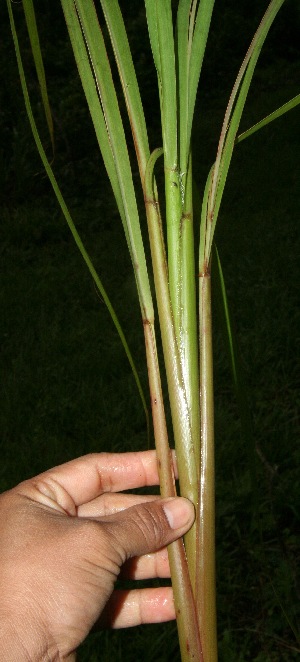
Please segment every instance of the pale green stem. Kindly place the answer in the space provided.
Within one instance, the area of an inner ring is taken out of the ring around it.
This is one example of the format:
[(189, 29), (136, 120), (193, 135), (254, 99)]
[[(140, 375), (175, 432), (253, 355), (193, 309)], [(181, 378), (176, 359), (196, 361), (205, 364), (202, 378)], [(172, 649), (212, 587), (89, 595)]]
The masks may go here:
[(196, 582), (197, 594), (197, 605), (200, 633), (204, 662), (217, 662), (217, 654), (215, 563), (215, 493), (214, 460), (214, 421), (213, 388), (212, 330), (211, 311), (211, 281), (210, 274), (208, 270), (200, 274), (199, 289), (200, 347), (200, 407), (201, 429), (201, 455), (199, 512), (197, 544), (197, 578)]
[(190, 417), (196, 467), (197, 472), (199, 477), (200, 453), (200, 425), (199, 402), (198, 349), (196, 291), (194, 245), (192, 188), (192, 160), (190, 155), (185, 181), (184, 207), (181, 219), (180, 246), (180, 300), (179, 304), (180, 314), (180, 351), (186, 394)]
[[(174, 435), (178, 466), (181, 495), (190, 499), (194, 504), (197, 511), (199, 494), (198, 485), (198, 476), (195, 458), (195, 449), (193, 443), (190, 421), (190, 417), (182, 372), (181, 358), (176, 339), (168, 280), (168, 269), (165, 252), (158, 202), (153, 189), (153, 169), (156, 159), (162, 154), (162, 150), (156, 150), (150, 157), (146, 171), (145, 184), (146, 195), (145, 199), (151, 252), (157, 302), (164, 355), (171, 409)], [(195, 578), (196, 560), (195, 556), (196, 544), (196, 529), (195, 524), (185, 537), (185, 543), (189, 566), (192, 586), (195, 586)]]
[[(189, 573), (186, 555), (183, 540), (180, 539), (168, 546), (168, 553), (172, 579), (178, 631), (182, 662), (191, 662), (195, 660), (203, 662), (195, 603)], [(149, 320), (144, 320), (144, 330), (150, 391), (155, 440), (157, 454), (161, 496), (166, 497), (176, 496), (176, 491), (171, 451), (169, 446), (162, 392), (155, 337), (153, 324)], [(148, 211), (151, 217), (151, 206)]]
[(167, 230), (168, 261), (169, 281), (170, 292), (176, 335), (179, 340), (180, 328), (180, 279), (179, 275), (180, 271), (180, 237), (181, 229), (182, 205), (180, 179), (177, 166), (171, 167), (165, 163), (165, 190), (166, 208)]

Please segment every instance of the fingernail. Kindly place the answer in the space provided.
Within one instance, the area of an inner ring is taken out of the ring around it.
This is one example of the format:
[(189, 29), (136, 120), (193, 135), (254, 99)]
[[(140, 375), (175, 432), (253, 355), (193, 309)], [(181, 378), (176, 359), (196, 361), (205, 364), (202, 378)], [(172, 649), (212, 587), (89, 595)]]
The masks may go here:
[(180, 497), (176, 497), (169, 500), (165, 502), (163, 506), (165, 514), (172, 529), (178, 529), (183, 527), (189, 524), (191, 525), (194, 519), (195, 515), (193, 504), (189, 500), (185, 498)]

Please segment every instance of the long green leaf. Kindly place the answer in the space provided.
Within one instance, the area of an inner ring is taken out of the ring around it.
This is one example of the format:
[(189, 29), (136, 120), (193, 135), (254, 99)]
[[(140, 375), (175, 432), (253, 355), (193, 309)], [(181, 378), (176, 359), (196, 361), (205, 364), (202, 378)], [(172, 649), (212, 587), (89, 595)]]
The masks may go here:
[(145, 4), (147, 22), (150, 41), (154, 62), (156, 68), (159, 81), (161, 81), (161, 70), (160, 53), (158, 37), (157, 15), (156, 8), (156, 0), (144, 0)]
[[(98, 144), (100, 148), (104, 163), (113, 191), (126, 234), (125, 211), (113, 156), (112, 150), (100, 100), (97, 90), (95, 86), (95, 81), (79, 19), (77, 12), (74, 9), (73, 2), (69, 3), (62, 3), (64, 13), (75, 58), (95, 131)], [(129, 240), (128, 236), (126, 236), (127, 243)]]
[(295, 107), (300, 104), (300, 94), (290, 100), (267, 116), (245, 131), (236, 138), (236, 144), (240, 142), (249, 137), (259, 130)]
[(178, 80), (179, 125), (180, 161), (181, 173), (186, 173), (189, 155), (191, 134), (198, 85), (203, 62), (214, 3), (214, 0), (202, 0), (199, 4), (197, 0), (180, 0), (178, 6), (176, 29), (176, 40)]
[(82, 256), (108, 310), (120, 338), (133, 373), (142, 402), (146, 417), (149, 437), (149, 416), (145, 398), (139, 377), (127, 342), (116, 314), (104, 287), (86, 250), (82, 242), (60, 190), (54, 174), (46, 155), (39, 134), (34, 118), (30, 101), (22, 59), (10, 0), (7, 0), (7, 4), (12, 34), (13, 38), (21, 83), (27, 114), (38, 151), (46, 172), (64, 216), (77, 246)]
[(45, 72), (43, 62), (35, 14), (33, 3), (33, 0), (23, 0), (23, 5), (26, 22), (31, 45), (32, 52), (40, 88), (42, 100), (51, 141), (53, 153), (54, 153), (54, 135), (52, 115), (48, 96)]
[(187, 129), (187, 145), (190, 145), (192, 126), (198, 85), (205, 53), (212, 14), (215, 0), (201, 0), (198, 7), (194, 30), (192, 41), (190, 62), (189, 81), (189, 109)]
[[(178, 91), (177, 96), (178, 100), (179, 130), (179, 159), (181, 178), (180, 185), (184, 187), (184, 182), (183, 178), (186, 173), (189, 148), (187, 141), (188, 107), (189, 95), (189, 74), (191, 47), (189, 40), (189, 30), (190, 22), (195, 18), (196, 0), (179, 0), (177, 15), (175, 49), (176, 47), (176, 64), (178, 80)], [(182, 195), (184, 198), (184, 190), (182, 190)]]
[(211, 252), (213, 237), (223, 194), (231, 160), (237, 132), (254, 72), (261, 50), (270, 28), (277, 14), (285, 0), (271, 0), (252, 41), (238, 75), (228, 104), (222, 129), (217, 155), (211, 187), (210, 200), (208, 211), (207, 228), (207, 250), (206, 259), (209, 260)]
[(177, 170), (178, 162), (177, 129), (177, 95), (176, 82), (175, 57), (173, 27), (171, 0), (166, 0), (162, 3), (158, 0), (156, 0), (157, 24), (158, 44), (160, 60), (161, 109), (162, 128), (165, 168)]
[[(95, 81), (93, 92), (95, 101), (100, 100), (113, 158), (124, 210), (124, 215), (122, 219), (134, 270), (143, 320), (152, 320), (154, 314), (143, 243), (139, 222), (139, 218), (126, 140), (115, 89), (102, 33), (98, 20), (93, 0), (61, 0), (65, 13), (69, 16), (75, 10), (78, 15), (80, 25), (86, 46), (86, 57), (89, 61)], [(76, 41), (73, 37), (73, 47), (75, 55), (77, 46)], [(78, 67), (82, 63), (77, 59)]]
[(163, 143), (165, 166), (166, 168), (176, 170), (178, 158), (177, 153), (177, 112), (175, 60), (173, 26), (171, 0), (166, 0), (162, 3), (158, 0), (145, 0), (146, 12), (151, 46), (158, 75), (158, 80), (160, 96)]
[(100, 0), (109, 32), (119, 73), (128, 113), (138, 162), (141, 180), (144, 189), (144, 183), (145, 171), (150, 154), (147, 131), (144, 113), (137, 80), (125, 27), (118, 0)]

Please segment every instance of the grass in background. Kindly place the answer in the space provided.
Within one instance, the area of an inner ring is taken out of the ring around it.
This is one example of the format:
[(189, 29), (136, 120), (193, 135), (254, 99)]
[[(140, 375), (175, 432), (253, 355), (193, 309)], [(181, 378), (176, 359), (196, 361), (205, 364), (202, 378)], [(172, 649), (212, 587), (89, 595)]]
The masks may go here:
[[(255, 430), (262, 543), (257, 529), (251, 529), (251, 488), (246, 452), (240, 437), (239, 422), (229, 368), (214, 314), (215, 327), (218, 599), (220, 662), (288, 662), (298, 658), (300, 647), (293, 632), (299, 622), (299, 494), (300, 490), (299, 411), (299, 250), (299, 109), (264, 130), (264, 144), (261, 134), (237, 148), (216, 235), (246, 371)], [(88, 451), (145, 449), (147, 442), (146, 424), (130, 368), (105, 307), (96, 291), (50, 192), (28, 133), (24, 132), (25, 115), (8, 83), (1, 102), (0, 130), (3, 137), (0, 161), (3, 187), (0, 230), (1, 274), (0, 279), (1, 397), (0, 422), (0, 489), (6, 489), (28, 476)], [(65, 192), (81, 233), (99, 269), (141, 368), (144, 363), (143, 337), (129, 259), (123, 247), (123, 232), (98, 157), (94, 158), (92, 133), (87, 119), (76, 106), (80, 88), (72, 76), (67, 77), (62, 55), (56, 66), (63, 93), (55, 101), (54, 117), (60, 118), (62, 105), (67, 112), (66, 124), (56, 124), (57, 162)], [(77, 657), (82, 661), (179, 660), (175, 624), (91, 635)], [(297, 81), (297, 62), (278, 59), (275, 75), (266, 55), (247, 105), (246, 125), (277, 105), (279, 89), (284, 100), (293, 96)], [(209, 88), (199, 107), (199, 128), (205, 132), (208, 158), (216, 152), (213, 140), (221, 121), (227, 97), (218, 97)], [(1, 66), (14, 67), (12, 48), (3, 42)], [(77, 126), (87, 125), (85, 143), (77, 145)], [(198, 173), (200, 182), (204, 180), (207, 162)], [(147, 65), (147, 53), (142, 53), (141, 69)], [(204, 104), (208, 121), (203, 127)], [(5, 79), (16, 80), (14, 72)], [(147, 384), (146, 372), (141, 379)]]

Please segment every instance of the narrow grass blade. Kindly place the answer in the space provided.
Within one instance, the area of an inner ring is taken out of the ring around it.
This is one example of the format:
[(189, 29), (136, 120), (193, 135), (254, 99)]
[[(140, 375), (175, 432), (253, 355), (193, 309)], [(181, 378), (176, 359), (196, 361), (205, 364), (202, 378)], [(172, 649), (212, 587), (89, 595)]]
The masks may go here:
[(171, 0), (166, 0), (162, 3), (156, 0), (157, 26), (157, 32), (160, 66), (161, 107), (163, 142), (165, 164), (165, 168), (176, 169), (178, 164), (177, 145), (177, 123), (176, 82), (175, 59), (172, 11), (171, 4)]
[[(112, 150), (99, 96), (95, 87), (95, 80), (88, 54), (84, 37), (77, 12), (75, 11), (73, 2), (62, 2), (62, 5), (76, 62), (94, 127), (98, 143), (103, 159), (106, 170), (111, 184), (126, 235), (125, 211), (118, 179), (115, 166)], [(129, 241), (128, 235), (126, 236), (127, 242)]]
[[(179, 135), (179, 159), (181, 178), (180, 185), (183, 186), (182, 178), (186, 173), (189, 148), (187, 141), (188, 106), (189, 86), (189, 72), (191, 48), (189, 40), (189, 28), (190, 22), (194, 22), (195, 16), (196, 0), (179, 0), (177, 14), (176, 29), (175, 50), (178, 85), (177, 99), (178, 105)], [(182, 191), (182, 197), (184, 197), (184, 188)]]
[(204, 275), (208, 271), (210, 262), (208, 257), (206, 257), (210, 255), (207, 242), (209, 238), (209, 233), (207, 230), (208, 225), (211, 220), (209, 217), (209, 211), (211, 194), (212, 184), (214, 172), (214, 164), (210, 170), (207, 178), (202, 202), (201, 211), (200, 230), (199, 253), (199, 274)]
[(176, 50), (178, 77), (178, 91), (179, 121), (180, 165), (181, 175), (187, 172), (188, 157), (190, 150), (190, 140), (197, 90), (205, 52), (211, 18), (215, 0), (202, 0), (199, 4), (197, 0), (180, 0), (178, 5), (176, 29)]
[(127, 35), (119, 5), (118, 0), (100, 0), (109, 32), (119, 73), (131, 127), (139, 168), (142, 185), (144, 188), (144, 179), (147, 162), (150, 155), (147, 130), (143, 108)]
[(52, 150), (54, 154), (54, 135), (52, 115), (48, 96), (45, 72), (43, 62), (35, 14), (33, 0), (23, 0), (23, 7), (33, 56), (41, 93), (42, 100), (49, 132), (52, 146)]
[(236, 144), (242, 141), (252, 135), (256, 132), (276, 119), (283, 115), (290, 110), (296, 107), (300, 102), (300, 93), (297, 96), (290, 100), (267, 116), (263, 119), (241, 134), (236, 138)]
[(146, 15), (147, 19), (148, 29), (150, 41), (154, 62), (156, 68), (159, 81), (161, 81), (161, 70), (160, 53), (158, 35), (157, 17), (156, 4), (157, 0), (144, 0), (145, 2)]
[(145, 0), (146, 11), (149, 34), (155, 65), (157, 70), (161, 107), (161, 115), (164, 153), (165, 167), (177, 169), (177, 114), (175, 60), (173, 26), (171, 0), (166, 0), (162, 3), (157, 0)]
[(139, 377), (127, 342), (116, 314), (104, 287), (86, 250), (79, 235), (60, 190), (54, 174), (49, 162), (42, 144), (34, 118), (30, 101), (17, 35), (14, 20), (13, 13), (10, 0), (7, 0), (7, 4), (11, 28), (15, 49), (21, 83), (27, 114), (30, 124), (35, 142), (41, 159), (52, 187), (67, 223), (77, 246), (84, 260), (100, 294), (111, 316), (112, 320), (119, 335), (134, 376), (146, 416), (148, 432), (149, 437), (149, 416), (145, 398)]
[(206, 247), (206, 260), (209, 261), (211, 252), (213, 238), (221, 202), (229, 169), (238, 129), (255, 68), (263, 45), (272, 24), (277, 14), (285, 0), (271, 0), (252, 41), (237, 77), (227, 108), (221, 133), (211, 186), (210, 197), (210, 201), (208, 209)]
[(187, 132), (187, 144), (190, 144), (193, 119), (198, 85), (202, 67), (208, 36), (214, 4), (214, 0), (201, 0), (198, 7), (193, 34), (190, 27), (189, 43), (191, 43), (190, 69), (189, 74), (189, 94)]
[[(78, 16), (79, 24), (86, 46), (86, 53), (84, 57), (88, 59), (95, 81), (93, 91), (94, 102), (101, 105), (103, 115), (107, 132), (124, 210), (123, 223), (134, 271), (143, 320), (153, 320), (154, 314), (143, 243), (129, 157), (125, 135), (114, 84), (102, 33), (93, 1), (88, 0), (62, 0), (62, 4), (69, 17), (75, 10)], [(73, 48), (76, 56), (77, 44), (73, 37)], [(77, 57), (77, 65), (82, 65)]]

